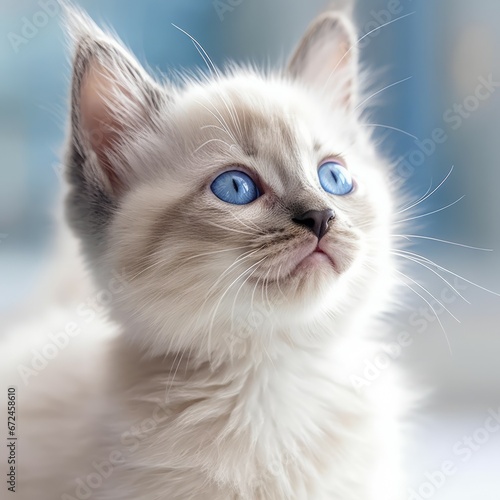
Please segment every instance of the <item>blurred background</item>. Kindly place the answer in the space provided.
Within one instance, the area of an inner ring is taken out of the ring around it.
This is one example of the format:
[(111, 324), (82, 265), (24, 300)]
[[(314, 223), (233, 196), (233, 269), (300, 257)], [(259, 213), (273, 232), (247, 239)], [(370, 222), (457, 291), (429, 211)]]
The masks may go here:
[[(500, 298), (484, 289), (500, 291), (500, 163), (500, 29), (500, 3), (496, 0), (441, 0), (435, 3), (416, 0), (360, 0), (355, 8), (362, 62), (376, 72), (371, 92), (381, 91), (369, 120), (385, 154), (398, 164), (394, 173), (388, 175), (388, 182), (397, 184), (416, 201), (450, 174), (438, 191), (418, 205), (420, 218), (408, 222), (407, 234), (421, 237), (407, 237), (406, 255), (413, 260), (408, 268), (415, 281), (399, 316), (394, 318), (394, 343), (402, 332), (408, 340), (379, 359), (367, 360), (364, 372), (356, 374), (366, 391), (384, 377), (387, 364), (398, 364), (410, 371), (412, 384), (433, 388), (432, 397), (413, 416), (404, 457), (408, 476), (408, 500), (498, 500), (500, 496), (500, 427), (492, 424), (495, 414), (500, 424)], [(69, 68), (58, 8), (54, 0), (0, 0), (0, 314), (7, 315), (28, 296), (41, 276), (50, 254), (56, 225), (54, 215), (61, 189), (59, 153), (64, 138), (68, 93)], [(181, 2), (153, 0), (82, 0), (78, 2), (98, 23), (111, 25), (144, 65), (168, 74), (172, 70), (203, 65), (190, 40), (171, 25), (175, 23), (196, 38), (219, 66), (229, 59), (277, 64), (282, 62), (314, 16), (333, 3), (320, 0), (185, 0)], [(406, 203), (398, 217), (405, 220), (416, 216)], [(494, 250), (482, 251), (436, 241), (432, 238)], [(455, 287), (470, 304), (452, 292)], [(442, 473), (444, 462), (454, 465)], [(435, 299), (443, 303), (456, 320)], [(463, 196), (462, 200), (441, 211)]]

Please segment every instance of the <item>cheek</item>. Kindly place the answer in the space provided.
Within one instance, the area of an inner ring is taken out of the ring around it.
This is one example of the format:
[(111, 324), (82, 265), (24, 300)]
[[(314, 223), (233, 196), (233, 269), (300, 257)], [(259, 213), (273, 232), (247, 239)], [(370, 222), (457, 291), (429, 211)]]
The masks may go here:
[(222, 201), (213, 196), (204, 196), (193, 208), (190, 216), (194, 222), (192, 226), (201, 238), (214, 240), (224, 245), (228, 242), (240, 245), (254, 245), (256, 239), (265, 234), (269, 227), (273, 227), (274, 218), (273, 205), (268, 196), (264, 195), (253, 202), (246, 205), (233, 205)]
[(392, 216), (392, 199), (391, 194), (388, 188), (387, 181), (375, 168), (371, 170), (358, 172), (355, 176), (356, 180), (356, 189), (352, 194), (347, 196), (339, 201), (339, 205), (345, 212), (347, 217), (352, 225), (356, 228), (362, 229), (365, 232), (376, 226), (385, 227), (390, 223)]
[(369, 209), (373, 211), (375, 217), (379, 219), (384, 217), (388, 219), (393, 210), (392, 205), (392, 194), (390, 190), (390, 182), (388, 174), (377, 167), (372, 169), (366, 169), (361, 172), (358, 177), (359, 191), (360, 195), (366, 204), (369, 205)]
[(385, 213), (387, 209), (383, 197), (373, 196), (372, 192), (357, 192), (341, 201), (342, 205), (339, 204), (339, 233), (335, 239), (339, 252), (353, 262), (366, 262), (367, 257), (375, 263), (377, 259), (389, 254), (390, 228), (389, 220)]

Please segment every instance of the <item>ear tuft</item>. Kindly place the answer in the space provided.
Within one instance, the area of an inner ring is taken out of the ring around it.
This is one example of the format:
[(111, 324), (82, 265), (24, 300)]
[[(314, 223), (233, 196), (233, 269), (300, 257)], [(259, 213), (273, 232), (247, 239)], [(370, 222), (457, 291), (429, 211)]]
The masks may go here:
[(292, 78), (322, 93), (328, 98), (333, 98), (337, 97), (336, 102), (342, 101), (351, 107), (357, 91), (357, 58), (356, 37), (353, 25), (345, 15), (335, 12), (326, 12), (314, 20), (299, 43), (288, 64), (287, 71)]
[(68, 2), (59, 0), (63, 10), (63, 20), (66, 34), (70, 42), (71, 43), (76, 45), (80, 40), (87, 38), (93, 39), (106, 38), (105, 34), (81, 8)]

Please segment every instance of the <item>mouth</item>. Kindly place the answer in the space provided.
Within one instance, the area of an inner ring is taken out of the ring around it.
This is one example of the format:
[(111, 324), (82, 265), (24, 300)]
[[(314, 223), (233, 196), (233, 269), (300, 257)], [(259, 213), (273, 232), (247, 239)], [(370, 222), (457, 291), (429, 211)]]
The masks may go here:
[(292, 269), (291, 268), (290, 276), (294, 276), (302, 272), (309, 272), (322, 267), (329, 267), (336, 270), (335, 261), (327, 251), (323, 248), (321, 248), (321, 241), (314, 249), (313, 251), (308, 253), (298, 261)]
[[(316, 240), (308, 244), (304, 244), (289, 253), (286, 257), (280, 256), (279, 262), (271, 266), (270, 270), (264, 274), (265, 278), (256, 276), (252, 276), (248, 278), (248, 282), (257, 283), (265, 279), (267, 284), (274, 283), (282, 283), (289, 280), (300, 279), (313, 275), (317, 271), (334, 273), (338, 276), (342, 272), (340, 267), (332, 255), (331, 249), (326, 248), (326, 242)], [(277, 274), (271, 272), (274, 268), (278, 269)]]

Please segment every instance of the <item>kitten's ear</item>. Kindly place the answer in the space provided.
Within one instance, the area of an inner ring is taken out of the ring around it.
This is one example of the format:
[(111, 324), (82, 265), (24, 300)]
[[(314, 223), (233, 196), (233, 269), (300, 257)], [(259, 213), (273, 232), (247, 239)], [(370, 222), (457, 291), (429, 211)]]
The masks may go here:
[(315, 19), (309, 27), (292, 56), (287, 67), (288, 74), (293, 78), (322, 93), (327, 98), (337, 103), (340, 101), (351, 107), (356, 100), (358, 67), (355, 30), (348, 17), (336, 12), (327, 12)]
[(141, 135), (144, 131), (155, 127), (155, 119), (162, 102), (166, 96), (164, 91), (145, 71), (130, 53), (113, 37), (103, 32), (87, 15), (73, 7), (66, 7), (66, 17), (69, 34), (74, 47), (71, 105), (72, 142), (82, 157), (81, 167), (84, 178), (90, 183), (97, 184), (99, 188), (110, 195), (118, 195), (128, 188), (140, 173), (133, 170), (128, 161), (124, 148), (133, 136)]

